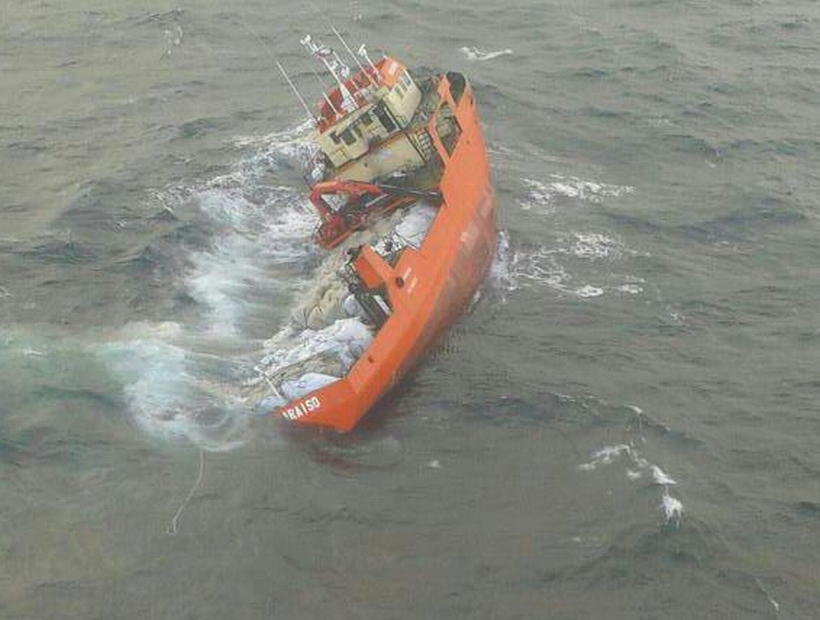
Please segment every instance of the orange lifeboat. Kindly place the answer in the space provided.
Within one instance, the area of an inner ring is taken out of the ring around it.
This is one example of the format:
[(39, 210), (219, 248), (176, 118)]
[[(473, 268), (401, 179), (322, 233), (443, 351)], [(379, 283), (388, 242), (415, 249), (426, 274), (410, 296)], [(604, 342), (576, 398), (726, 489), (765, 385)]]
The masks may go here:
[(380, 244), (365, 244), (349, 248), (340, 274), (356, 302), (371, 339), (347, 364), (344, 373), (298, 391), (281, 390), (272, 374), (267, 381), (285, 403), (275, 408), (274, 414), (292, 423), (348, 431), (429, 352), (437, 339), (466, 309), (489, 270), (496, 248), (495, 208), (487, 155), (472, 89), (462, 74), (450, 73), (415, 79), (399, 61), (386, 57), (348, 79), (344, 87), (325, 94), (313, 140), (318, 143), (324, 177), (312, 187), (310, 198), (321, 218), (314, 239), (321, 247), (332, 248), (348, 238), (356, 230), (367, 229), (392, 214), (411, 212), (421, 203), (432, 215), (422, 238), (411, 244), (394, 238)]

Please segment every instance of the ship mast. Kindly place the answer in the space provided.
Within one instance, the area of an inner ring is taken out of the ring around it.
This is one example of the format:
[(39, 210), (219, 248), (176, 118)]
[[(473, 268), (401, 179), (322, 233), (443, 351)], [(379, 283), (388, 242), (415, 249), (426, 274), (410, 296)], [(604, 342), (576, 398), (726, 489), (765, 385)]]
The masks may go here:
[(367, 71), (358, 58), (353, 52), (336, 28), (331, 24), (330, 26), (332, 31), (339, 40), (358, 67), (370, 83), (373, 88), (378, 88), (377, 84)]
[(370, 58), (367, 52), (366, 46), (363, 42), (357, 51), (358, 55), (366, 60), (376, 75), (378, 75), (378, 70), (375, 65)]
[(318, 122), (317, 119), (312, 112), (304, 99), (280, 62), (277, 59), (276, 65), (292, 90), (294, 94), (305, 110), (308, 116), (314, 125)]
[(320, 42), (318, 44), (314, 42), (312, 36), (307, 34), (300, 42), (310, 54), (320, 60), (333, 77), (336, 82), (342, 97), (342, 106), (343, 110), (349, 113), (355, 110), (357, 106), (353, 97), (346, 85), (345, 82), (350, 76), (350, 69), (339, 57), (337, 53)]

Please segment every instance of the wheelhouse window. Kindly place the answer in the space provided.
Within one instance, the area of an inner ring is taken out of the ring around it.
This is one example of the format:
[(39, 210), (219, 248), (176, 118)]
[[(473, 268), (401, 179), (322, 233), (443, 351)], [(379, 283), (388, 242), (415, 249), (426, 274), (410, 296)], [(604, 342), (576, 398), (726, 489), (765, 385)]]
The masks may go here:
[(396, 129), (396, 125), (390, 115), (384, 107), (381, 105), (374, 109), (374, 113), (379, 121), (383, 126), (388, 133), (392, 133)]
[(340, 135), (341, 139), (343, 140), (346, 145), (351, 146), (356, 143), (356, 138), (350, 128), (346, 128)]

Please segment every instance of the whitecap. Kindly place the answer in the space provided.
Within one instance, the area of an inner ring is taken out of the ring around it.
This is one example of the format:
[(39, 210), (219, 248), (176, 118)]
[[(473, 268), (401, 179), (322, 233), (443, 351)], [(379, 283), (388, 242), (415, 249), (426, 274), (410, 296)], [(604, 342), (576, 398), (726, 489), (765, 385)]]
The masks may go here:
[(188, 440), (205, 449), (218, 451), (232, 449), (244, 443), (248, 411), (241, 399), (218, 387), (218, 378), (209, 381), (206, 372), (195, 363), (196, 355), (181, 346), (150, 338), (111, 342), (99, 348), (98, 352), (113, 374), (122, 384), (131, 417), (136, 426), (148, 435), (168, 441)]
[(603, 466), (608, 466), (622, 458), (627, 460), (625, 471), (627, 479), (631, 481), (637, 481), (642, 479), (646, 473), (651, 477), (651, 485), (662, 486), (661, 505), (667, 523), (674, 519), (676, 524), (679, 525), (683, 510), (682, 502), (669, 494), (669, 487), (678, 483), (658, 466), (648, 460), (632, 444), (614, 444), (616, 445), (605, 446), (592, 453), (590, 460), (577, 466), (580, 471), (591, 472)]
[(317, 221), (303, 196), (293, 188), (269, 183), (270, 173), (285, 160), (311, 155), (311, 148), (304, 138), (308, 127), (303, 125), (290, 130), (248, 140), (240, 145), (256, 149), (235, 164), (232, 171), (195, 187), (173, 186), (153, 194), (153, 200), (171, 213), (184, 204), (195, 205), (210, 221), (213, 231), (210, 246), (189, 254), (190, 269), (183, 277), (186, 290), (202, 306), (207, 321), (204, 329), (172, 323), (127, 325), (97, 351), (121, 385), (132, 421), (147, 435), (167, 440), (188, 440), (208, 450), (226, 450), (243, 444), (247, 437), (247, 423), (253, 412), (245, 400), (239, 381), (246, 375), (243, 362), (223, 354), (225, 343), (234, 351), (248, 344), (240, 330), (250, 310), (262, 295), (266, 305), (272, 296), (300, 285), (288, 265), (308, 257), (313, 250), (309, 239)]
[(656, 484), (665, 486), (670, 485), (677, 485), (676, 481), (667, 474), (659, 467), (656, 465), (651, 465), (651, 471), (653, 480)]
[(465, 54), (468, 61), (487, 61), (506, 55), (512, 55), (514, 50), (508, 49), (504, 49), (493, 51), (483, 51), (475, 47), (469, 47), (465, 46), (460, 48), (460, 51)]
[(619, 444), (612, 446), (605, 446), (596, 451), (592, 455), (592, 459), (588, 462), (578, 466), (579, 470), (591, 471), (602, 465), (608, 465), (623, 454), (633, 455), (632, 447), (626, 444)]
[(502, 230), (498, 232), (495, 256), (489, 272), (488, 282), (491, 289), (499, 292), (502, 302), (506, 300), (506, 295), (518, 288), (518, 283), (511, 270), (512, 256), (510, 250), (509, 234), (506, 231)]
[(623, 247), (620, 242), (602, 233), (573, 233), (568, 250), (570, 254), (580, 258), (591, 260), (612, 259), (618, 258), (623, 253)]
[(210, 248), (191, 254), (192, 268), (185, 280), (187, 291), (207, 310), (206, 315), (214, 334), (224, 337), (240, 335), (240, 325), (251, 307), (247, 302), (248, 293), (272, 295), (282, 288), (290, 290), (299, 285), (292, 272), (278, 272), (276, 266), (293, 264), (310, 256), (315, 250), (310, 239), (319, 219), (306, 199), (296, 190), (286, 186), (269, 184), (265, 175), (276, 167), (277, 158), (290, 156), (303, 150), (306, 129), (304, 125), (291, 130), (275, 133), (255, 141), (247, 140), (244, 144), (252, 144), (259, 149), (239, 162), (231, 173), (214, 177), (202, 188), (189, 192), (195, 203), (218, 227)]
[(601, 288), (589, 285), (585, 285), (574, 292), (580, 297), (585, 298), (599, 297), (605, 293)]
[(672, 523), (678, 528), (680, 525), (683, 513), (683, 503), (669, 494), (668, 490), (664, 490), (661, 500), (660, 509), (667, 524)]
[(521, 179), (526, 189), (526, 196), (518, 201), (521, 207), (526, 210), (530, 210), (536, 207), (548, 212), (553, 210), (556, 196), (561, 196), (591, 203), (602, 203), (605, 198), (616, 197), (635, 192), (634, 187), (623, 185), (616, 185), (587, 180), (572, 176), (566, 176), (558, 174), (550, 174), (551, 182), (528, 178)]

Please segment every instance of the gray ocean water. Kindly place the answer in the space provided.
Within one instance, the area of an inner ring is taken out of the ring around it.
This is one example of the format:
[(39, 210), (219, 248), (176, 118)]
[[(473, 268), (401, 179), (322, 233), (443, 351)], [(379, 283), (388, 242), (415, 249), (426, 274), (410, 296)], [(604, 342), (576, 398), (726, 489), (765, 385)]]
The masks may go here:
[[(0, 618), (16, 619), (488, 618), (820, 618), (820, 116), (820, 4), (807, 0), (583, 0), (576, 2), (322, 2), (73, 0), (4, 3), (0, 20)], [(412, 67), (463, 71), (472, 81), (489, 145), (503, 241), (480, 300), (421, 367), (349, 437), (291, 432), (243, 402), (239, 387), (267, 338), (279, 329), (323, 256), (308, 240), (313, 225), (300, 175), (306, 132), (303, 113), (278, 75), (272, 58), (281, 59), (312, 99), (320, 91), (297, 42), (306, 31), (331, 41), (325, 15), (354, 42), (392, 53)]]

